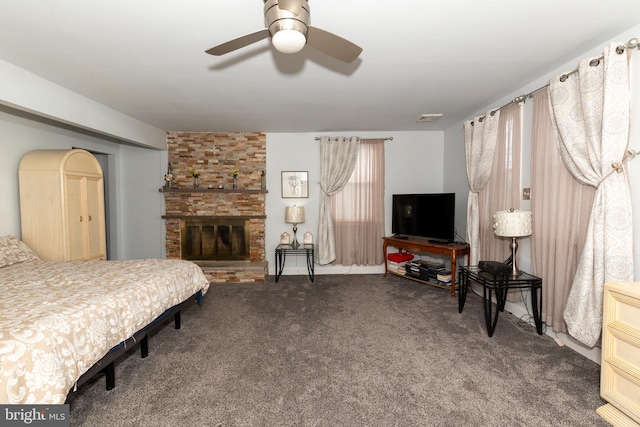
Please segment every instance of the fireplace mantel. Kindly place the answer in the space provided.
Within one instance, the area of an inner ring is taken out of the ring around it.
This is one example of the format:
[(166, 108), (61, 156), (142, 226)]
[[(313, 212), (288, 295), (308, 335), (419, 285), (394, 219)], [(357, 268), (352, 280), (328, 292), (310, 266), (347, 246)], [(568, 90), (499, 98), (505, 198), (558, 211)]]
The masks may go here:
[[(185, 214), (169, 214), (160, 216), (164, 219), (182, 219), (199, 218), (203, 219), (210, 218), (221, 218), (236, 217), (240, 217), (239, 215), (207, 215)], [(251, 219), (266, 219), (266, 215), (240, 215), (244, 218)]]
[(233, 193), (256, 194), (267, 194), (269, 190), (236, 189), (210, 189), (206, 188), (200, 189), (193, 189), (185, 188), (187, 189), (177, 188), (160, 188), (158, 192), (165, 193), (208, 193), (212, 194), (221, 193)]

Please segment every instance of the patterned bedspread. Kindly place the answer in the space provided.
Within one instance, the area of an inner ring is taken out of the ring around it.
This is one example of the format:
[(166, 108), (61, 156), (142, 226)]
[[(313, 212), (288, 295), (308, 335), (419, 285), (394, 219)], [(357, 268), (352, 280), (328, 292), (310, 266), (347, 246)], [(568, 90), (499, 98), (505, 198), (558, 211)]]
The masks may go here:
[(128, 338), (158, 317), (167, 309), (184, 301), (201, 289), (205, 293), (209, 285), (201, 269), (193, 263), (179, 260), (143, 260), (63, 262), (51, 261), (27, 261), (0, 268), (0, 404), (33, 403), (51, 404), (64, 403), (68, 393), (82, 374), (105, 355), (110, 349)]

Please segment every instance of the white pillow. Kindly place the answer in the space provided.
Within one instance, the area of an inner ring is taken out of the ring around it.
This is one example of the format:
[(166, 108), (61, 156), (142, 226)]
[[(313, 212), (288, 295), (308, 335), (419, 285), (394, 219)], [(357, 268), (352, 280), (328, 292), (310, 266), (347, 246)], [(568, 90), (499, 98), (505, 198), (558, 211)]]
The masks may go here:
[(40, 259), (25, 243), (13, 236), (0, 236), (0, 268), (3, 267), (18, 263)]

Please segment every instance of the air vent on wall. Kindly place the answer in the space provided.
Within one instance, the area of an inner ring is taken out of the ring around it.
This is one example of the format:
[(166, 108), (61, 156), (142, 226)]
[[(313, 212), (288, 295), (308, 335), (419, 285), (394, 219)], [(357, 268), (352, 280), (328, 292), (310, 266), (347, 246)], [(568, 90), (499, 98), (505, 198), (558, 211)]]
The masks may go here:
[(439, 113), (435, 113), (431, 114), (421, 114), (416, 121), (419, 122), (434, 122), (438, 120), (439, 118), (443, 116), (443, 114)]

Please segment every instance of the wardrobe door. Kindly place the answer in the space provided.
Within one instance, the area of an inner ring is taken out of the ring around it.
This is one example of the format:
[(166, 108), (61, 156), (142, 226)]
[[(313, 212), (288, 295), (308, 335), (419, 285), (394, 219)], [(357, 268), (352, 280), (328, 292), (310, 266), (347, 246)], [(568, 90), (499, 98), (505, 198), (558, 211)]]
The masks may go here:
[(86, 177), (86, 198), (87, 220), (86, 226), (87, 240), (87, 248), (86, 259), (106, 259), (105, 247), (104, 243), (105, 239), (104, 207), (103, 184), (102, 178), (92, 177)]
[(66, 199), (65, 201), (67, 213), (67, 227), (66, 238), (68, 243), (66, 260), (81, 260), (85, 259), (85, 224), (86, 218), (85, 207), (86, 203), (83, 196), (83, 190), (85, 178), (77, 176), (65, 176), (66, 186)]

